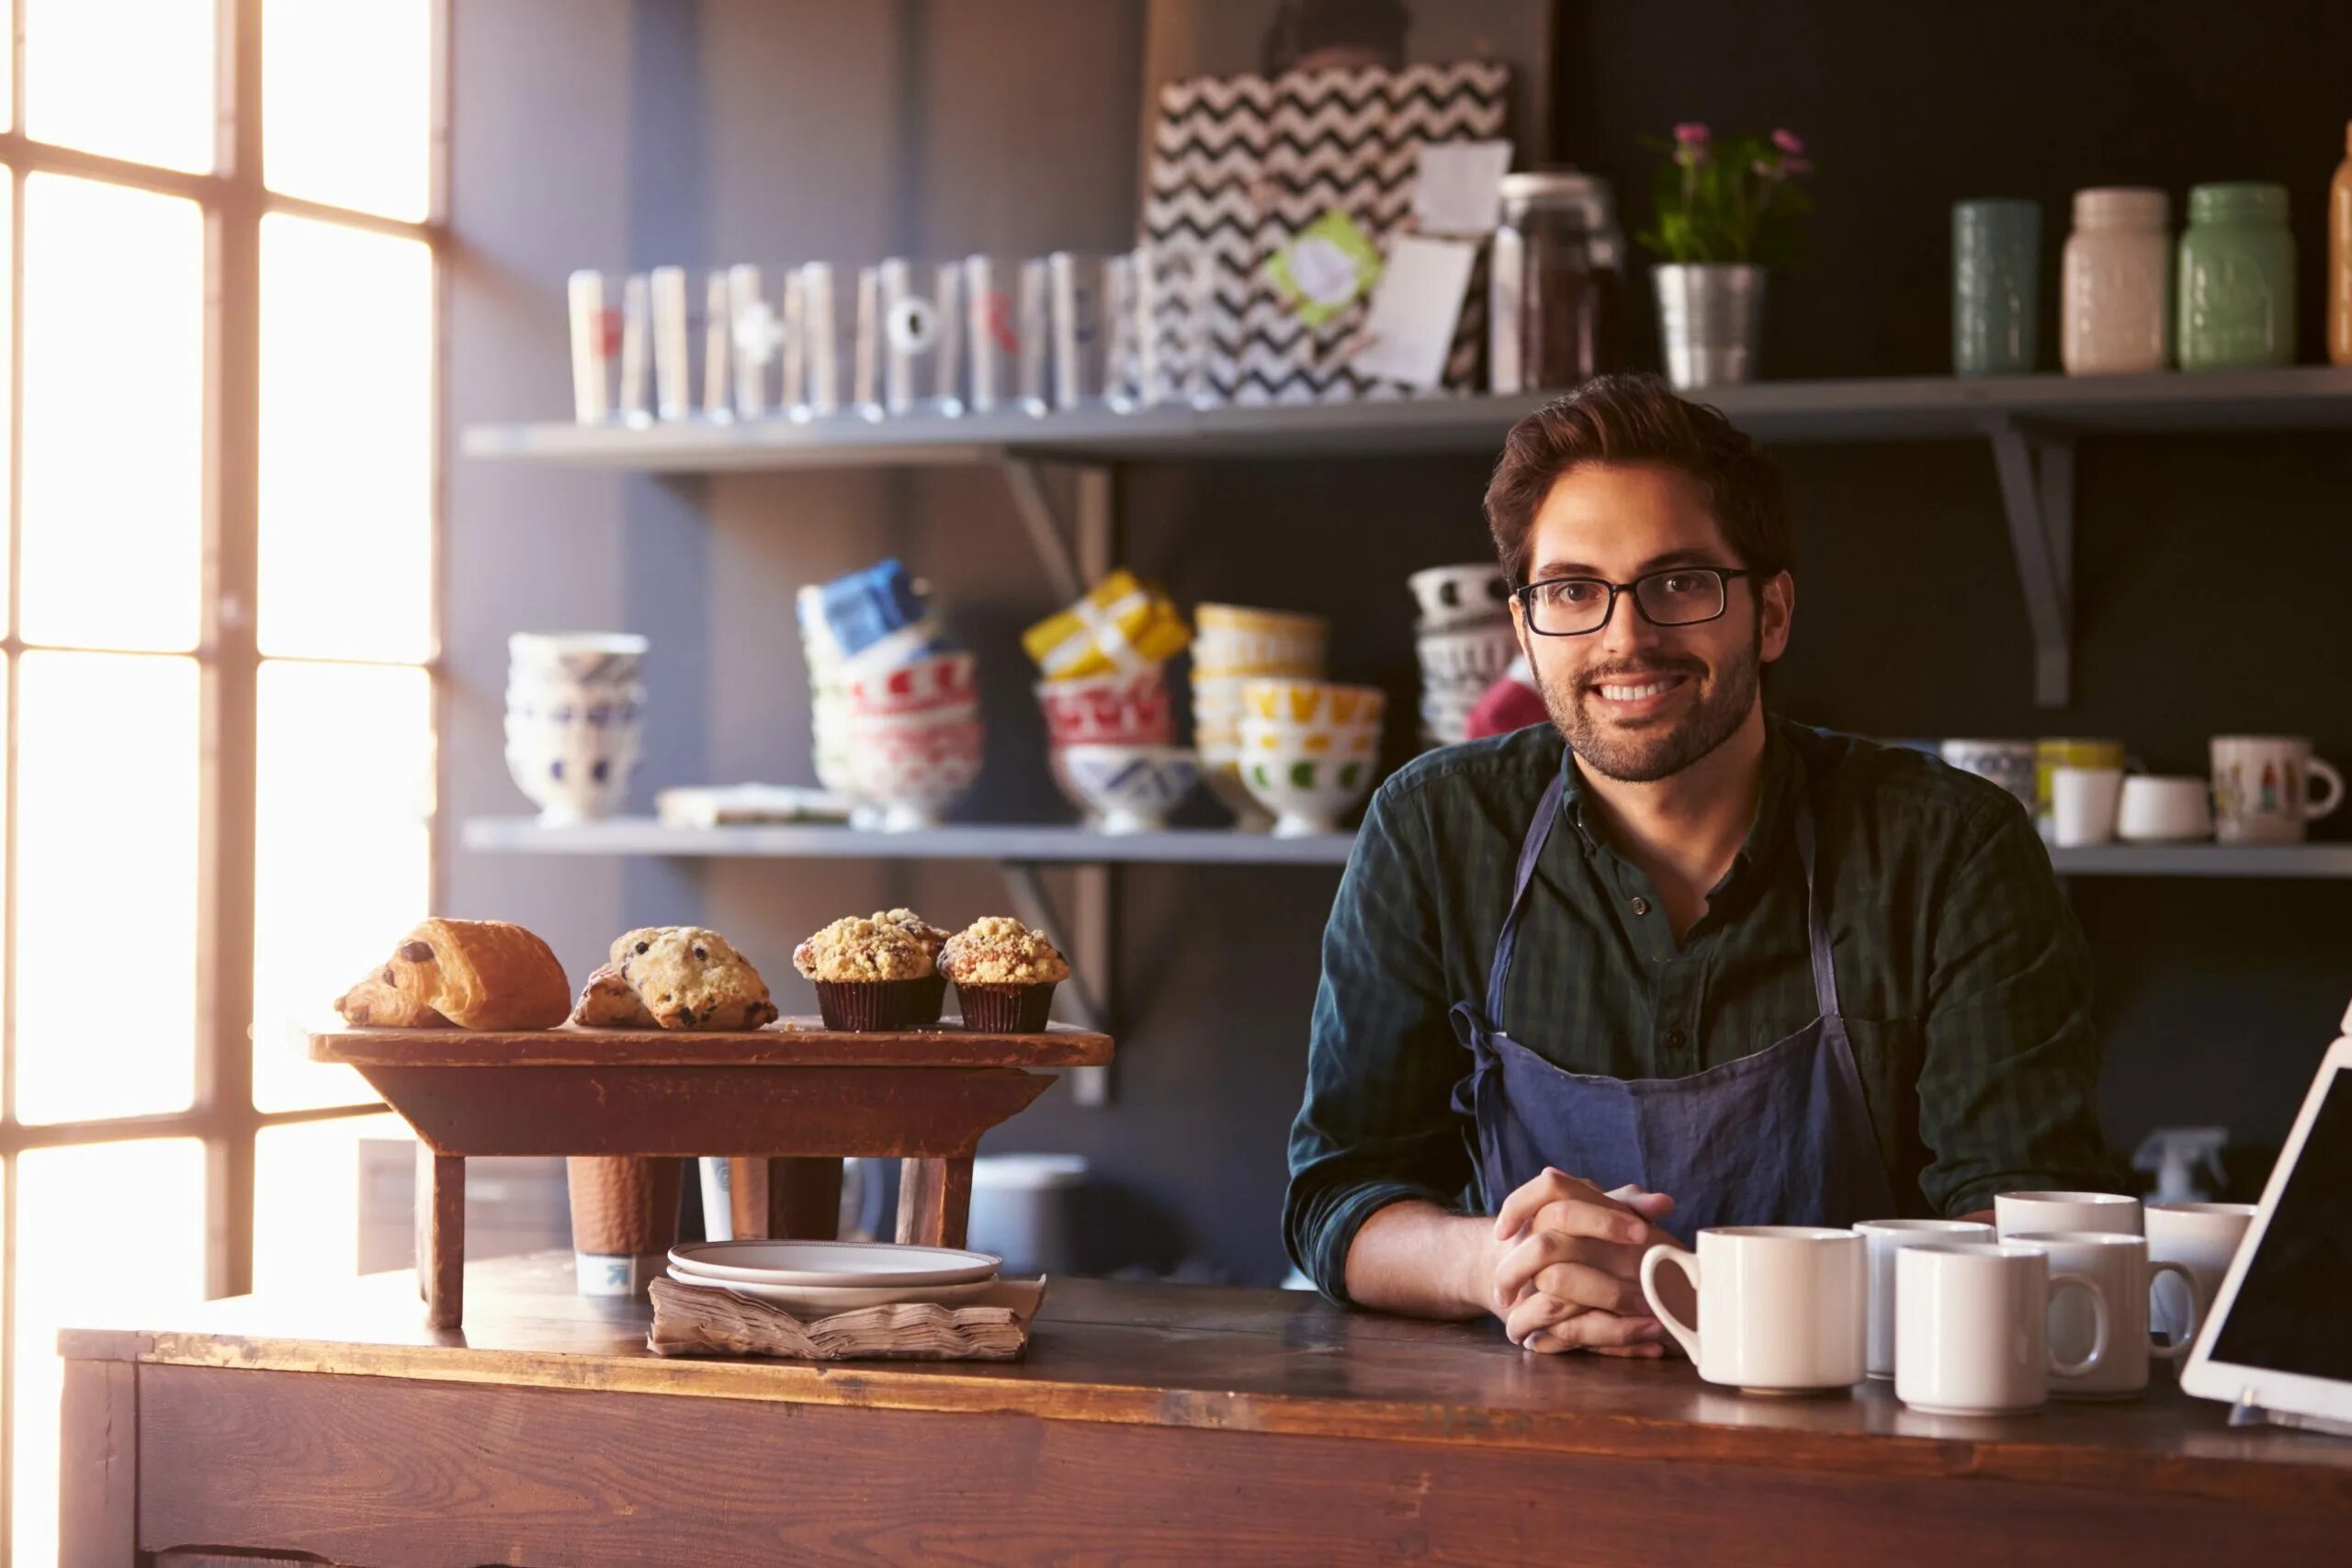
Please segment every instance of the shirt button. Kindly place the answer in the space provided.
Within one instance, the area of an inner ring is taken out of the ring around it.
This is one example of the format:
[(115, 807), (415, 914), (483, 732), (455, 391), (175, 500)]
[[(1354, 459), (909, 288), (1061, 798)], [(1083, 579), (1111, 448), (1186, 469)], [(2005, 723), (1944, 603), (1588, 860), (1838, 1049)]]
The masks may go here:
[(1679, 1051), (1687, 1044), (1687, 1034), (1679, 1029), (1669, 1031), (1666, 1037), (1666, 1044), (1671, 1050)]
[(1637, 916), (1645, 916), (1649, 911), (1651, 906), (1645, 897), (1636, 896), (1631, 901), (1631, 907), (1634, 913)]

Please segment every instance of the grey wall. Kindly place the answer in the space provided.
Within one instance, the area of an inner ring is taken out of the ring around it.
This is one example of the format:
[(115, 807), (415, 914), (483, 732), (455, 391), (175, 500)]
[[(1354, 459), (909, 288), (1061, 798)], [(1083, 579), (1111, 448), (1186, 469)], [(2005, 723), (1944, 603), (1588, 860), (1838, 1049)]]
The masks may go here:
[[(1114, 246), (1132, 231), (1145, 8), (1104, 0), (963, 0), (849, 6), (817, 0), (463, 0), (456, 6), (450, 422), (560, 418), (568, 405), (560, 280), (570, 268)], [(809, 781), (806, 694), (789, 601), (794, 587), (895, 551), (928, 578), (953, 628), (983, 655), (992, 760), (967, 818), (1057, 819), (1016, 631), (1049, 605), (999, 479), (987, 470), (741, 476), (680, 483), (456, 461), (450, 474), (445, 908), (531, 923), (580, 974), (627, 925), (694, 917), (729, 931), (761, 961), (787, 1010), (814, 1010), (785, 954), (823, 919), (905, 899), (950, 922), (1006, 907), (990, 869), (785, 862), (684, 865), (471, 854), (453, 843), (458, 822), (525, 809), (499, 758), (504, 635), (521, 628), (626, 626), (652, 636), (655, 721), (637, 796), (681, 782)], [(2341, 149), (2343, 103), (2322, 62), (2352, 57), (2343, 10), (2281, 5), (2225, 34), (2188, 4), (2082, 5), (2057, 20), (2014, 0), (1951, 14), (1827, 3), (1745, 8), (1721, 4), (1561, 6), (1555, 142), (1638, 189), (1635, 134), (1690, 118), (1806, 129), (1823, 167), (1814, 266), (1779, 286), (1769, 347), (1775, 374), (1929, 373), (1943, 367), (1943, 211), (1957, 194), (2039, 195), (2052, 224), (2074, 184), (2266, 175), (2295, 182), (2307, 262), (2317, 270), (2313, 197)], [(1967, 445), (1790, 450), (1785, 458), (1801, 514), (1801, 622), (1776, 699), (1796, 716), (1874, 734), (2120, 732), (2154, 766), (2194, 770), (2212, 731), (2297, 729), (2352, 761), (2341, 585), (2352, 572), (2346, 443), (2324, 436), (2099, 441), (2083, 454), (2079, 700), (2063, 717), (2031, 708), (2024, 620), (1985, 452)], [(1115, 1185), (1093, 1266), (1196, 1267), (1269, 1282), (1283, 1270), (1275, 1213), (1332, 871), (1136, 868), (1121, 874), (1122, 1054), (1111, 1108), (1078, 1108), (1058, 1088), (987, 1146), (1085, 1152)], [(2352, 898), (2341, 885), (2082, 882), (2075, 892), (2098, 964), (2110, 1059), (2101, 1109), (2119, 1143), (2160, 1122), (2218, 1120), (2274, 1143), (2346, 998), (2341, 941)], [(1125, 559), (1177, 593), (1323, 608), (1336, 615), (1333, 670), (1385, 684), (1408, 711), (1413, 677), (1405, 572), (1485, 551), (1476, 506), (1483, 460), (1138, 468), (1122, 476)]]

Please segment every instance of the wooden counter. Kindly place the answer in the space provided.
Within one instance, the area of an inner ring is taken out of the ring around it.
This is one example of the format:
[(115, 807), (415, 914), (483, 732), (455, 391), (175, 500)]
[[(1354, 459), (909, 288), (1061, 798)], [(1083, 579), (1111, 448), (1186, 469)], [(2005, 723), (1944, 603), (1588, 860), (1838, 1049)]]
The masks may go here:
[(938, 1561), (963, 1562), (2342, 1562), (2352, 1534), (2352, 1440), (2225, 1425), (2226, 1410), (2162, 1384), (2143, 1400), (1974, 1422), (1908, 1412), (1881, 1384), (1838, 1398), (1758, 1399), (1701, 1384), (1689, 1364), (1527, 1356), (1491, 1325), (1432, 1325), (1343, 1311), (1302, 1293), (1063, 1280), (1051, 1284), (1028, 1357), (1017, 1364), (810, 1364), (661, 1359), (642, 1348), (647, 1310), (574, 1295), (566, 1257), (473, 1264), (463, 1331), (426, 1329), (411, 1274), (384, 1275), (307, 1302), (244, 1298), (192, 1309), (174, 1329), (66, 1330), (62, 1539), (66, 1563), (309, 1561), (404, 1564)]

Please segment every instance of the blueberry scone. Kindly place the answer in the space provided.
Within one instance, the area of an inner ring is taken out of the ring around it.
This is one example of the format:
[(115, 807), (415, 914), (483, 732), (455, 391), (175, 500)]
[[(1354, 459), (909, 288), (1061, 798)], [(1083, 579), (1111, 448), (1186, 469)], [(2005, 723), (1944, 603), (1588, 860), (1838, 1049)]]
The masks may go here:
[(594, 1028), (655, 1028), (655, 1020), (630, 982), (624, 976), (618, 964), (609, 964), (593, 971), (571, 1016), (574, 1024)]
[(752, 964), (719, 934), (705, 928), (689, 927), (650, 928), (629, 933), (619, 942), (620, 976), (632, 987), (655, 1022), (664, 1029), (743, 1030), (759, 1028), (779, 1017), (767, 987)]

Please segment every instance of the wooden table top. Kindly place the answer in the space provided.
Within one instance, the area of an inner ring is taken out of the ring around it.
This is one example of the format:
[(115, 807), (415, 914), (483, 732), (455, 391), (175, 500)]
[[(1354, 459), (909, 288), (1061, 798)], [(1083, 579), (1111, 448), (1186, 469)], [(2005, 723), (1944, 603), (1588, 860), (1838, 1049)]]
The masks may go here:
[(956, 1018), (932, 1029), (865, 1032), (829, 1031), (814, 1017), (795, 1017), (755, 1030), (732, 1032), (646, 1029), (593, 1029), (568, 1024), (539, 1031), (490, 1032), (454, 1029), (326, 1028), (301, 1031), (312, 1060), (360, 1066), (449, 1066), (491, 1067), (520, 1066), (718, 1066), (943, 1067), (1057, 1067), (1104, 1065), (1114, 1056), (1111, 1036), (1058, 1023), (1031, 1035), (967, 1032)]
[(1747, 1396), (1701, 1382), (1688, 1362), (1532, 1356), (1510, 1346), (1496, 1325), (1434, 1324), (1341, 1309), (1305, 1292), (1060, 1279), (1051, 1281), (1026, 1358), (1018, 1363), (813, 1363), (660, 1359), (643, 1348), (650, 1307), (577, 1296), (568, 1254), (473, 1263), (463, 1330), (426, 1328), (413, 1274), (401, 1270), (304, 1298), (238, 1298), (188, 1308), (159, 1325), (64, 1330), (59, 1348), (69, 1358), (939, 1412), (1017, 1412), (1055, 1419), (1291, 1433), (1915, 1476), (1994, 1475), (2049, 1484), (2151, 1488), (2239, 1500), (2352, 1508), (2352, 1441), (2275, 1428), (2229, 1428), (2225, 1406), (2181, 1394), (2162, 1367), (2145, 1397), (2116, 1404), (2053, 1404), (2030, 1416), (1977, 1420), (1930, 1416), (1901, 1406), (1884, 1382), (1842, 1396), (1791, 1399)]

